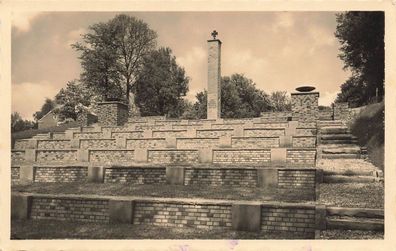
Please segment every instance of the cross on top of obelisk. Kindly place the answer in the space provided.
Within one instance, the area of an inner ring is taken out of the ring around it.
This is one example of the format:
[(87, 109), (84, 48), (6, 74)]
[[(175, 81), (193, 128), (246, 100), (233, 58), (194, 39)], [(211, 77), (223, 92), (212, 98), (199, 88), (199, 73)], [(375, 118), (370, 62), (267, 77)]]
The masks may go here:
[(213, 39), (216, 39), (216, 37), (218, 34), (218, 33), (215, 29), (211, 34), (213, 37)]

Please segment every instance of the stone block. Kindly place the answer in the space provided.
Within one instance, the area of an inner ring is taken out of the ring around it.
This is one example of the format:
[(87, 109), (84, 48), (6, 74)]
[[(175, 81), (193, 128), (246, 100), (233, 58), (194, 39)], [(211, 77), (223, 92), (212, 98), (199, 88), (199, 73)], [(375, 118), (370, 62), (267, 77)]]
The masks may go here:
[(179, 185), (184, 185), (184, 168), (182, 167), (168, 167), (170, 166), (166, 167), (166, 180), (168, 184)]
[(180, 121), (180, 124), (183, 125), (189, 125), (189, 120), (186, 120), (184, 119)]
[(238, 137), (244, 137), (244, 127), (242, 126), (237, 125), (239, 126), (234, 127), (234, 131), (233, 136)]
[(217, 124), (224, 124), (224, 119), (220, 118), (217, 118), (214, 123)]
[(127, 143), (127, 141), (125, 137), (120, 137), (122, 138), (116, 138), (116, 145), (117, 149), (126, 149)]
[(282, 165), (282, 166), (286, 164), (286, 155), (287, 149), (285, 148), (272, 148), (271, 151), (271, 165)]
[(288, 135), (289, 136), (281, 135), (283, 136), (279, 136), (279, 146), (284, 148), (287, 147), (293, 147), (293, 140), (292, 136)]
[(97, 183), (103, 183), (104, 181), (105, 168), (101, 166), (90, 166), (92, 165), (88, 166), (88, 182)]
[(326, 230), (326, 206), (324, 205), (316, 205), (315, 208), (315, 229), (318, 230)]
[(77, 158), (78, 162), (89, 162), (89, 150), (87, 149), (78, 149), (77, 152)]
[(139, 162), (143, 163), (148, 162), (148, 149), (144, 148), (135, 148), (134, 151), (134, 156), (135, 162)]
[(177, 142), (176, 137), (166, 137), (165, 140), (166, 144), (166, 148), (177, 148)]
[(74, 133), (75, 131), (68, 129), (70, 130), (66, 130), (65, 133), (65, 139), (73, 139), (74, 137)]
[(197, 136), (196, 129), (192, 128), (188, 128), (187, 130), (187, 134), (186, 137), (191, 138), (195, 138)]
[(143, 133), (143, 138), (152, 138), (153, 134), (153, 131), (149, 129), (148, 130), (144, 130)]
[(261, 205), (259, 204), (236, 204), (232, 205), (232, 227), (234, 230), (243, 231), (257, 232), (260, 231), (261, 227)]
[(23, 182), (34, 182), (34, 166), (30, 165), (21, 165), (19, 169), (20, 171), (20, 181)]
[(80, 139), (70, 139), (70, 144), (72, 149), (79, 149), (80, 147)]
[(257, 184), (259, 187), (270, 188), (277, 187), (278, 183), (278, 169), (257, 169)]
[(253, 123), (261, 123), (262, 121), (262, 119), (258, 117), (254, 118), (252, 120)]
[(28, 149), (37, 149), (38, 147), (38, 140), (36, 139), (29, 139), (28, 144)]
[(133, 201), (129, 201), (112, 199), (110, 200), (109, 201), (109, 219), (110, 223), (125, 223), (132, 224), (133, 222), (133, 215), (134, 205)]
[(293, 136), (297, 134), (298, 121), (289, 121), (288, 123), (288, 127), (285, 128), (285, 135), (288, 136)]
[(222, 148), (231, 148), (232, 146), (231, 136), (225, 135), (227, 136), (221, 136), (219, 139), (219, 146)]
[(112, 131), (110, 130), (106, 130), (102, 132), (102, 136), (103, 138), (108, 139), (112, 138)]
[(28, 162), (35, 162), (36, 160), (36, 149), (25, 149), (25, 161)]
[(213, 149), (209, 148), (201, 148), (203, 149), (199, 149), (199, 162), (202, 163), (212, 163), (213, 159)]
[(32, 201), (32, 197), (27, 195), (21, 195), (17, 194), (19, 195), (11, 195), (11, 219), (16, 220), (24, 220), (29, 219)]

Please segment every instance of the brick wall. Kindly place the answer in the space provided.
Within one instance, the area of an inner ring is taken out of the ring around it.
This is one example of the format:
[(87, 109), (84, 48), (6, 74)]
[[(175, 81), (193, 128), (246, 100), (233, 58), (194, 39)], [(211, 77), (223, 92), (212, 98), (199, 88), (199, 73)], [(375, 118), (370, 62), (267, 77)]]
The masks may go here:
[(316, 137), (314, 136), (294, 136), (293, 135), (292, 140), (293, 147), (316, 147)]
[(270, 163), (271, 159), (271, 153), (270, 149), (260, 149), (256, 150), (252, 149), (250, 150), (214, 150), (213, 153), (213, 163), (233, 164), (234, 163), (252, 163), (256, 164), (263, 163)]
[(128, 105), (124, 104), (120, 102), (100, 102), (102, 103), (98, 103), (98, 107), (97, 111), (98, 119), (99, 124), (106, 126), (113, 125), (111, 126), (117, 125), (117, 126), (125, 124), (128, 120)]
[(257, 171), (254, 169), (205, 169), (197, 168), (195, 169), (185, 169), (184, 184), (187, 185), (193, 185), (197, 184), (201, 185), (218, 186), (237, 186), (241, 187), (252, 186), (257, 186)]
[(132, 150), (89, 150), (89, 162), (112, 163), (129, 162), (134, 161), (134, 151)]
[(166, 168), (127, 168), (116, 167), (112, 168), (106, 168), (105, 170), (104, 183), (110, 183), (125, 182), (135, 184), (149, 184), (166, 183)]
[(174, 137), (185, 137), (187, 133), (187, 130), (161, 130), (159, 131), (153, 131), (153, 132), (152, 136), (156, 138)]
[(80, 142), (80, 148), (83, 149), (115, 149), (116, 147), (116, 140), (114, 139), (81, 139)]
[(126, 138), (130, 139), (139, 138), (143, 138), (143, 131), (130, 131), (128, 132), (112, 132), (111, 134), (111, 138)]
[(37, 182), (79, 182), (86, 181), (87, 179), (87, 167), (35, 167), (34, 170), (35, 170), (34, 175), (34, 181)]
[(196, 150), (148, 150), (148, 162), (153, 163), (159, 163), (163, 164), (172, 163), (198, 163), (198, 151)]
[(15, 141), (14, 148), (15, 149), (22, 150), (27, 149), (31, 146), (31, 142), (30, 144), (29, 140), (23, 139), (18, 139)]
[(295, 165), (307, 165), (311, 166), (315, 165), (316, 151), (316, 149), (287, 149), (286, 160), (287, 163)]
[(214, 129), (234, 129), (234, 128), (239, 126), (243, 126), (243, 124), (212, 124), (211, 128)]
[(288, 111), (284, 112), (263, 112), (260, 114), (260, 118), (263, 120), (268, 121), (288, 121), (288, 117), (290, 117), (292, 116), (292, 112), (291, 111)]
[(278, 187), (280, 188), (295, 189), (309, 189), (313, 191), (315, 191), (315, 182), (316, 170), (308, 170), (310, 169), (305, 170), (299, 169), (295, 170), (291, 170), (285, 169), (286, 170), (279, 169), (278, 172)]
[(231, 205), (226, 205), (186, 204), (166, 203), (138, 202), (135, 205), (134, 219), (133, 223), (138, 225), (142, 224), (178, 227), (188, 227), (212, 229), (215, 228), (223, 228), (230, 229), (232, 226)]
[(178, 138), (177, 141), (177, 148), (184, 149), (190, 149), (207, 148), (211, 148), (218, 147), (219, 145), (219, 138)]
[(202, 138), (211, 138), (225, 136), (232, 136), (233, 134), (233, 130), (231, 129), (201, 129), (196, 131), (197, 135), (197, 137)]
[(298, 128), (316, 128), (317, 126), (317, 122), (315, 121), (299, 121), (298, 124)]
[(39, 140), (37, 143), (37, 148), (40, 149), (70, 149), (71, 147), (70, 140)]
[(285, 135), (285, 130), (281, 128), (276, 129), (274, 128), (270, 129), (272, 128), (251, 128), (249, 129), (244, 129), (244, 136), (249, 137), (265, 137), (280, 136)]
[(166, 146), (166, 142), (164, 138), (151, 138), (149, 139), (128, 139), (127, 142), (127, 149), (144, 148), (165, 148)]
[(100, 132), (74, 132), (73, 134), (73, 138), (76, 139), (96, 139), (103, 138), (103, 134)]
[(135, 126), (135, 129), (138, 130), (159, 130), (164, 129), (165, 125), (157, 125), (143, 124), (139, 124)]
[(174, 125), (173, 124), (172, 129), (177, 130), (181, 130), (196, 129), (205, 129), (204, 124), (196, 124), (194, 125)]
[(288, 127), (288, 122), (259, 122), (257, 123), (253, 123), (253, 128), (273, 128), (282, 129)]
[(242, 148), (246, 149), (259, 148), (264, 148), (279, 147), (279, 137), (233, 137), (231, 141), (232, 143), (232, 147), (235, 148)]
[(77, 161), (77, 150), (51, 150), (47, 149), (49, 150), (36, 150), (36, 161), (39, 162), (66, 162), (70, 161), (72, 162)]
[(315, 228), (315, 210), (314, 206), (306, 207), (297, 206), (293, 207), (288, 207), (280, 205), (275, 206), (269, 205), (263, 205), (261, 209), (261, 229), (265, 231), (275, 231), (286, 232), (290, 233), (290, 235), (298, 237), (314, 238)]
[(301, 136), (316, 136), (317, 134), (317, 129), (315, 128), (296, 128), (296, 135)]
[(349, 118), (350, 113), (349, 106), (347, 102), (344, 102), (340, 103), (335, 103), (334, 106), (334, 120), (340, 120), (347, 121)]
[(315, 92), (311, 92), (309, 93), (292, 93), (291, 95), (291, 99), (293, 118), (295, 118), (299, 120), (300, 121), (316, 121), (318, 118), (318, 112), (319, 114), (318, 105), (319, 93)]
[(108, 204), (108, 200), (97, 200), (82, 198), (81, 199), (75, 198), (47, 198), (33, 197), (32, 201), (31, 214), (31, 219), (51, 219), (73, 221), (96, 222), (102, 223), (106, 223), (109, 221)]
[(23, 150), (12, 150), (11, 153), (11, 162), (14, 163), (19, 163), (25, 161), (25, 151)]

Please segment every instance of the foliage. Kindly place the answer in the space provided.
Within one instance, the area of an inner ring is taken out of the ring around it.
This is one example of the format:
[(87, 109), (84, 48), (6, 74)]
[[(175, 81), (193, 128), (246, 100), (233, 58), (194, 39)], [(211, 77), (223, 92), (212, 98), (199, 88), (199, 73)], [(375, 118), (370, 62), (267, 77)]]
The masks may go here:
[(270, 98), (271, 110), (275, 112), (288, 111), (292, 110), (291, 109), (291, 100), (286, 91), (274, 91), (276, 92), (272, 92), (269, 98)]
[(79, 113), (85, 112), (91, 104), (91, 100), (94, 96), (90, 90), (83, 84), (79, 83), (75, 80), (68, 82), (65, 88), (62, 88), (59, 92), (55, 97), (55, 101), (59, 106), (55, 109), (55, 113), (59, 116), (60, 120), (63, 120), (69, 118), (76, 120)]
[[(258, 117), (262, 111), (269, 111), (271, 108), (271, 103), (268, 95), (262, 91), (256, 88), (255, 83), (241, 74), (234, 74), (230, 77), (222, 77), (221, 84), (221, 114), (222, 118), (237, 118)], [(199, 92), (196, 96), (197, 100), (193, 107), (191, 117), (200, 118), (206, 118), (207, 96), (207, 91)]]
[(188, 90), (188, 86), (189, 78), (185, 76), (185, 70), (181, 67), (177, 65), (175, 56), (173, 56), (170, 48), (159, 48), (158, 50), (154, 50), (145, 58), (140, 77), (136, 83), (135, 88), (136, 99), (135, 102), (139, 108), (140, 112), (142, 116), (162, 115), (166, 115), (169, 117), (179, 117), (182, 115), (185, 108), (185, 103), (181, 96), (185, 96)]
[(144, 58), (155, 48), (157, 35), (149, 26), (140, 19), (122, 14), (117, 16), (105, 23), (101, 23), (95, 24), (89, 27), (90, 32), (82, 36), (83, 43), (76, 42), (72, 47), (81, 53), (80, 57), (82, 69), (81, 81), (91, 87), (94, 87), (104, 98), (111, 99), (119, 98), (123, 91), (125, 98), (129, 100), (129, 93), (135, 82), (139, 79), (139, 75), (144, 63)]
[(55, 108), (55, 102), (49, 98), (46, 98), (45, 101), (40, 110), (33, 114), (33, 116), (36, 122), (42, 118), (42, 117)]
[(367, 104), (370, 99), (376, 96), (377, 90), (379, 97), (383, 97), (384, 93), (384, 12), (359, 12), (353, 11), (339, 14), (336, 15), (337, 27), (335, 34), (341, 45), (339, 58), (344, 61), (344, 69), (350, 69), (352, 72), (352, 77), (345, 82), (341, 89), (341, 93), (337, 96), (337, 101), (342, 102), (348, 101), (353, 98), (357, 104)]
[(11, 114), (11, 131), (12, 133), (26, 130), (31, 129), (35, 127), (35, 123), (32, 121), (27, 120), (23, 120), (19, 113), (17, 112), (15, 112)]
[(368, 156), (372, 163), (378, 167), (382, 170), (384, 170), (384, 155), (385, 125), (384, 102), (375, 104), (369, 105), (362, 110), (354, 121), (351, 126), (351, 130), (352, 134), (358, 137), (359, 145), (367, 147), (368, 152)]

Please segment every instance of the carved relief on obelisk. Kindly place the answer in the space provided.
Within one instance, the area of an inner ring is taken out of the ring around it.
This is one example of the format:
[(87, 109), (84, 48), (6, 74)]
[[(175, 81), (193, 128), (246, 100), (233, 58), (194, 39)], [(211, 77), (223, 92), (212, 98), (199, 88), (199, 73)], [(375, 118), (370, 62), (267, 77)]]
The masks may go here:
[(208, 84), (207, 91), (208, 89), (207, 100), (207, 119), (216, 119), (220, 118), (221, 110), (221, 41), (215, 37), (219, 34), (215, 31), (212, 32), (213, 39), (208, 41)]

